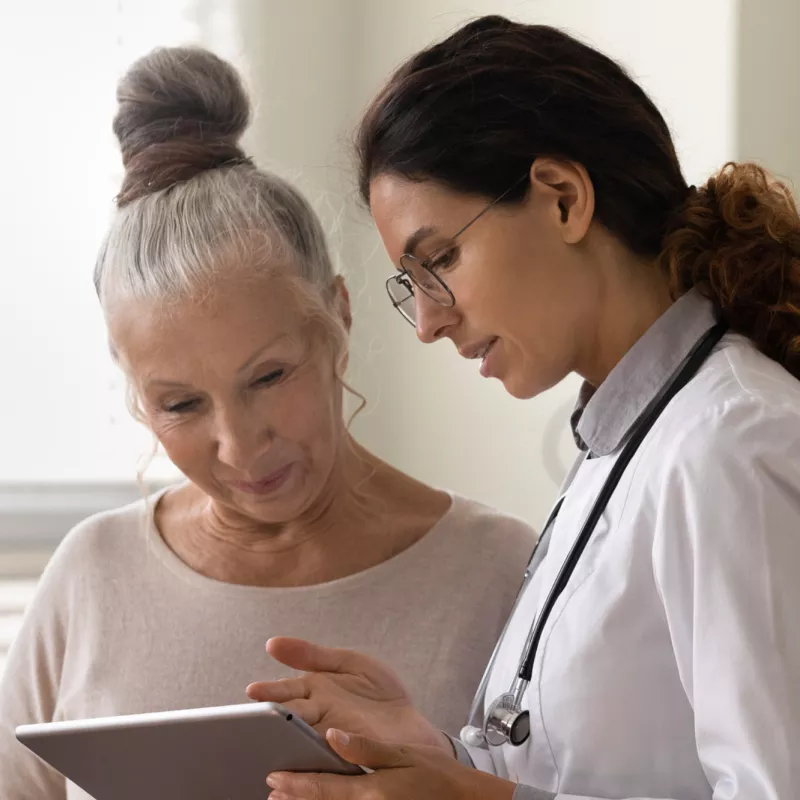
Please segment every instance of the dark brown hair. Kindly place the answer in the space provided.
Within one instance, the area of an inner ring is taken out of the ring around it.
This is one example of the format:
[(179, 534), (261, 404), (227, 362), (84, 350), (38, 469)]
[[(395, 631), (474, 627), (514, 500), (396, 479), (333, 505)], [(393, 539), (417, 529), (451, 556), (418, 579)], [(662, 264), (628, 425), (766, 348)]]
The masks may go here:
[[(360, 195), (368, 204), (371, 179), (382, 173), (393, 173), (412, 180), (432, 179), (454, 190), (491, 199), (502, 194), (526, 173), (536, 157), (551, 156), (579, 163), (586, 167), (595, 188), (596, 220), (637, 254), (656, 259), (669, 275), (675, 297), (695, 286), (717, 305), (733, 329), (750, 337), (764, 352), (800, 378), (800, 219), (790, 191), (755, 164), (728, 164), (699, 191), (686, 185), (666, 121), (641, 87), (613, 60), (555, 28), (513, 22), (500, 16), (488, 16), (469, 23), (444, 40), (420, 52), (400, 67), (368, 108), (356, 134)], [(502, 202), (520, 203), (529, 186), (521, 182)]]

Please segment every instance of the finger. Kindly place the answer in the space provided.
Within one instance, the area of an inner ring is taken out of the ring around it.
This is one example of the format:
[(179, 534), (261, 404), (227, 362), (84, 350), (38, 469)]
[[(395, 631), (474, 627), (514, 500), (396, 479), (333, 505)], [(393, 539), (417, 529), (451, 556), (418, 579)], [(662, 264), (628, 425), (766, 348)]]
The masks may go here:
[(326, 739), (333, 750), (348, 762), (372, 769), (390, 769), (411, 766), (413, 758), (411, 751), (402, 745), (393, 745), (377, 741), (362, 735), (344, 732), (336, 729), (330, 729), (326, 734)]
[(306, 672), (327, 672), (349, 674), (360, 674), (370, 671), (370, 667), (376, 662), (365, 655), (345, 649), (324, 647), (304, 640), (287, 637), (272, 637), (266, 644), (267, 651), (271, 657), (283, 664), (292, 668)]
[(394, 695), (407, 699), (407, 693), (399, 677), (391, 667), (377, 659), (356, 651), (338, 648), (329, 648), (303, 640), (289, 637), (272, 637), (266, 644), (267, 652), (278, 661), (295, 669), (307, 672), (325, 672), (364, 677), (373, 683), (389, 689)]
[(367, 795), (358, 790), (366, 790), (365, 781), (370, 780), (368, 775), (350, 777), (328, 774), (304, 773), (276, 773), (271, 774), (267, 779), (267, 783), (274, 792), (269, 797), (288, 798), (295, 800), (356, 800)]
[[(313, 727), (318, 725), (322, 717), (322, 712), (317, 702), (312, 699), (300, 699), (282, 704), (282, 707), (301, 719), (307, 724)], [(325, 730), (318, 731), (324, 735)]]
[(301, 677), (267, 682), (256, 682), (249, 685), (246, 690), (247, 694), (251, 699), (263, 702), (269, 701), (283, 704), (293, 700), (308, 698), (310, 694), (310, 688), (306, 679)]

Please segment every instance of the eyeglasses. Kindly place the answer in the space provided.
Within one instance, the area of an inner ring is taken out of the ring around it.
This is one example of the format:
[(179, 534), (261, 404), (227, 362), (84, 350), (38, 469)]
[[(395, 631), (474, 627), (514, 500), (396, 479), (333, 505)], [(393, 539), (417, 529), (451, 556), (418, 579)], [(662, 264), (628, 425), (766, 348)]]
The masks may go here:
[(529, 177), (527, 170), (517, 181), (478, 213), (451, 237), (449, 244), (436, 250), (423, 260), (407, 252), (400, 257), (400, 270), (387, 279), (386, 286), (392, 304), (410, 324), (416, 327), (417, 315), (416, 290), (419, 290), (436, 303), (445, 307), (454, 307), (455, 298), (451, 290), (438, 274), (436, 270), (447, 265), (447, 261), (452, 254), (454, 244), (457, 238), (476, 222), (487, 212), (503, 199), (523, 181)]

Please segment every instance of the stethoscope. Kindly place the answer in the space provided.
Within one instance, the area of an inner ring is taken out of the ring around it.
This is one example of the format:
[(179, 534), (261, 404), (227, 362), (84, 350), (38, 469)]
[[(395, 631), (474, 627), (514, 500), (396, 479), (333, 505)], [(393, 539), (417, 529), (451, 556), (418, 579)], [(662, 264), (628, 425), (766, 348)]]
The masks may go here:
[(489, 707), (480, 726), (474, 725), (480, 718), (489, 681), (510, 622), (519, 603), (547, 549), (554, 524), (565, 498), (561, 496), (552, 510), (530, 559), (514, 605), (485, 671), (473, 704), (468, 723), (461, 731), (461, 738), (466, 744), (486, 749), (507, 744), (519, 746), (530, 737), (529, 711), (522, 709), (522, 701), (532, 678), (533, 666), (539, 643), (552, 610), (574, 572), (578, 562), (624, 471), (653, 425), (676, 394), (694, 377), (727, 330), (727, 324), (720, 322), (704, 334), (697, 343), (674, 378), (639, 422), (614, 463), (571, 549), (562, 565), (546, 599), (528, 635), (518, 669), (509, 691), (495, 700)]

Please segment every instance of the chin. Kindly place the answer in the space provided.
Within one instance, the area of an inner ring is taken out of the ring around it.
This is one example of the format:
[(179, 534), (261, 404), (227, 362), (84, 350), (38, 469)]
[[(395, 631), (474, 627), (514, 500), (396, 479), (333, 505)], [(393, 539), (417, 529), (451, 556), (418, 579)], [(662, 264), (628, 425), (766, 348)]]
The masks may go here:
[(289, 522), (299, 517), (312, 505), (315, 498), (311, 487), (304, 476), (296, 476), (288, 484), (282, 487), (278, 491), (261, 494), (257, 493), (247, 493), (235, 490), (230, 496), (230, 500), (244, 515), (267, 524), (277, 524)]
[(540, 393), (525, 386), (511, 381), (503, 381), (504, 387), (507, 393), (516, 399), (525, 400), (533, 398)]
[(516, 399), (524, 400), (531, 399), (541, 394), (554, 386), (558, 381), (548, 381), (543, 379), (543, 376), (537, 375), (526, 374), (509, 370), (501, 380), (507, 393)]

